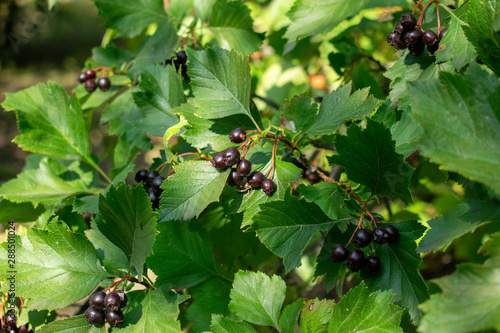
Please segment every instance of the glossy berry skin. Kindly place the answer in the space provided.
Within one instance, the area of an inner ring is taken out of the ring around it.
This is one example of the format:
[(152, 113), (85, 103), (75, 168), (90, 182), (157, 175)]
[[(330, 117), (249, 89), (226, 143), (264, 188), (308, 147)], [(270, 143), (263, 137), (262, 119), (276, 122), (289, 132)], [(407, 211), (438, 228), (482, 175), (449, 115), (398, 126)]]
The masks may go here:
[(395, 26), (394, 31), (398, 32), (399, 34), (404, 35), (406, 31), (401, 24), (402, 23), (398, 21)]
[(88, 78), (87, 77), (85, 74), (86, 73), (80, 73), (78, 77), (78, 82), (81, 83), (85, 83), (85, 80), (86, 82)]
[(7, 312), (5, 316), (5, 324), (10, 327), (16, 327), (17, 322), (17, 318), (15, 314), (11, 312)]
[(274, 191), (275, 187), (275, 183), (271, 179), (267, 178), (262, 181), (261, 186), (262, 191), (264, 191), (269, 197)]
[(156, 191), (152, 190), (150, 191), (148, 191), (148, 195), (152, 203), (152, 208), (155, 209), (159, 208), (160, 197)]
[(372, 234), (368, 231), (365, 229), (360, 229), (358, 230), (357, 230), (353, 238), (353, 243), (356, 247), (360, 248), (361, 247), (365, 247), (369, 245), (372, 239)]
[(399, 239), (399, 232), (397, 228), (392, 225), (389, 225), (385, 227), (388, 234), (388, 243), (391, 244), (397, 242)]
[(427, 48), (428, 52), (432, 55), (434, 55), (434, 54), (439, 48), (439, 42), (432, 45), (427, 46)]
[(350, 270), (354, 272), (358, 271), (363, 267), (365, 260), (364, 254), (361, 250), (355, 249), (351, 251), (350, 251), (347, 256), (347, 266)]
[(142, 169), (138, 171), (135, 176), (135, 180), (137, 183), (146, 182), (147, 182), (148, 179), (147, 174), (148, 176), (148, 171), (146, 169)]
[(241, 128), (235, 128), (229, 135), (229, 139), (230, 137), (231, 142), (236, 143), (240, 143), (244, 141), (246, 136), (246, 131)]
[(417, 42), (417, 43), (409, 45), (408, 49), (409, 49), (410, 54), (413, 56), (418, 56), (423, 53), (423, 52), (425, 49), (425, 44), (421, 42)]
[(123, 314), (121, 310), (117, 309), (118, 310), (108, 310), (105, 316), (107, 322), (113, 327), (120, 327), (123, 322)]
[(90, 306), (95, 308), (96, 309), (103, 309), (104, 307), (104, 300), (107, 294), (101, 291), (94, 294), (90, 297), (89, 302)]
[(104, 91), (108, 91), (111, 86), (111, 82), (110, 82), (109, 78), (105, 77), (101, 78), (99, 78), (97, 82), (97, 85), (101, 91), (106, 92)]
[(219, 152), (213, 155), (213, 157), (212, 162), (211, 162), (215, 169), (216, 168), (218, 170), (222, 170), (226, 168), (226, 165), (224, 161), (223, 154), (222, 152)]
[(438, 43), (438, 36), (434, 31), (430, 30), (426, 30), (422, 35), (422, 42), (427, 45), (433, 45), (437, 43)]
[(85, 317), (87, 321), (91, 324), (96, 325), (102, 324), (103, 323), (105, 318), (104, 311), (101, 309), (96, 309), (92, 307), (89, 307), (85, 312)]
[(438, 38), (439, 36), (439, 40), (443, 40), (442, 39), (446, 33), (447, 32), (447, 28), (442, 30), (441, 29), (441, 33), (440, 31)]
[(157, 189), (161, 186), (164, 179), (162, 176), (158, 176), (156, 177), (155, 177), (151, 183), (151, 185), (152, 187)]
[(265, 178), (263, 174), (261, 172), (257, 171), (252, 173), (248, 176), (248, 184), (253, 187), (260, 187), (261, 185), (261, 184)]
[(116, 292), (119, 296), (121, 300), (119, 308), (124, 308), (127, 304), (128, 298), (124, 290), (117, 290)]
[(373, 232), (373, 240), (378, 244), (383, 244), (387, 242), (389, 237), (388, 233), (385, 228), (376, 228)]
[(365, 261), (365, 266), (368, 271), (372, 274), (374, 275), (378, 273), (379, 269), (380, 269), (381, 263), (379, 258), (375, 256), (369, 256), (371, 257), (367, 257)]
[(243, 182), (244, 176), (238, 173), (236, 169), (231, 169), (231, 170), (227, 181), (229, 186), (235, 186), (239, 185)]
[[(121, 300), (119, 296), (116, 292), (110, 292), (110, 293), (106, 295), (104, 302), (105, 307), (109, 310), (115, 310), (119, 308), (121, 301)], [(154, 192), (149, 192), (152, 193)]]
[(404, 39), (407, 44), (414, 44), (420, 41), (421, 41), (422, 35), (422, 31), (421, 33), (420, 29), (413, 29), (406, 32)]
[(90, 79), (94, 79), (96, 76), (96, 74), (94, 70), (90, 69), (89, 69), (84, 72), (87, 78)]
[(152, 170), (148, 171), (147, 177), (147, 181), (150, 183), (152, 183), (155, 178), (159, 176), (159, 173), (155, 170)]
[(248, 175), (251, 171), (252, 166), (251, 162), (245, 159), (241, 159), (237, 166), (236, 170), (240, 175), (244, 176)]
[(94, 92), (97, 88), (97, 86), (96, 82), (92, 79), (88, 79), (84, 84), (85, 88), (86, 91), (90, 93)]
[(23, 325), (19, 327), (19, 328), (18, 332), (21, 333), (28, 333), (29, 331), (29, 323), (27, 323)]
[(223, 156), (224, 162), (226, 166), (231, 166), (237, 164), (240, 160), (240, 152), (234, 147), (229, 147), (223, 152)]
[(404, 29), (405, 30), (407, 31), (414, 28), (416, 26), (417, 22), (416, 18), (411, 13), (407, 13), (402, 15), (399, 21)]
[(340, 245), (337, 245), (332, 249), (330, 257), (331, 261), (335, 263), (339, 263), (345, 261), (347, 258), (349, 251), (343, 245), (339, 244)]
[(187, 55), (185, 51), (182, 50), (177, 53), (177, 60), (182, 64), (186, 64), (187, 60)]
[(405, 49), (408, 46), (405, 42), (402, 36), (398, 33), (394, 31), (390, 32), (387, 38), (387, 42), (392, 46), (399, 50)]

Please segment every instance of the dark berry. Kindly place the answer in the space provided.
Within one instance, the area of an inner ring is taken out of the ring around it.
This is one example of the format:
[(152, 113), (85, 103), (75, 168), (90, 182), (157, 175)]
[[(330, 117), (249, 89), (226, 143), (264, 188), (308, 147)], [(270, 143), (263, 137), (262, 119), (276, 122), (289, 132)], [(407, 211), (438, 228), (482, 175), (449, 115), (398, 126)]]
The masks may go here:
[(393, 243), (397, 242), (399, 239), (399, 232), (397, 228), (392, 225), (388, 225), (386, 228), (386, 230), (388, 234), (388, 243), (392, 244)]
[(228, 181), (228, 186), (235, 186), (239, 185), (243, 182), (244, 176), (238, 173), (236, 169), (232, 168), (229, 174), (227, 182)]
[(358, 230), (357, 230), (353, 238), (353, 242), (356, 247), (365, 247), (369, 245), (372, 239), (372, 234), (368, 231), (365, 229), (360, 229)]
[(21, 333), (28, 333), (29, 331), (29, 323), (27, 323), (23, 325), (19, 327), (19, 328), (18, 332)]
[(358, 271), (363, 267), (365, 259), (364, 254), (361, 250), (355, 249), (349, 252), (347, 256), (347, 266), (350, 270), (354, 272)]
[(144, 169), (142, 169), (138, 171), (135, 176), (136, 183), (147, 182), (148, 178), (148, 171)]
[(373, 232), (373, 241), (379, 244), (383, 244), (387, 242), (389, 236), (387, 230), (384, 228), (376, 228)]
[(148, 170), (147, 177), (147, 181), (150, 183), (152, 183), (155, 178), (159, 176), (159, 173), (155, 170), (150, 170), (149, 172)]
[(128, 298), (124, 290), (117, 290), (116, 292), (119, 296), (121, 300), (119, 308), (124, 308), (127, 304)]
[(369, 256), (371, 257), (367, 257), (365, 261), (365, 265), (368, 271), (372, 274), (376, 274), (379, 270), (381, 265), (380, 260), (377, 256)]
[(413, 29), (406, 32), (404, 39), (407, 44), (413, 44), (418, 42), (421, 41), (422, 35), (422, 33), (420, 29)]
[(323, 97), (317, 97), (313, 99), (316, 101), (314, 102), (318, 103), (322, 103), (323, 99)]
[(96, 325), (98, 325), (104, 322), (105, 317), (104, 312), (102, 309), (96, 309), (93, 307), (89, 307), (85, 312), (85, 317), (87, 321), (91, 324)]
[(251, 171), (252, 166), (251, 162), (245, 159), (241, 159), (237, 166), (237, 171), (240, 175), (244, 176), (248, 175)]
[(115, 310), (108, 310), (105, 316), (107, 322), (112, 326), (120, 327), (123, 322), (123, 314), (121, 310), (119, 309)]
[(430, 30), (426, 30), (422, 35), (422, 42), (427, 45), (433, 45), (437, 43), (438, 41), (438, 36), (434, 31)]
[(99, 79), (98, 78), (97, 85), (100, 89), (100, 90), (104, 92), (108, 90), (111, 86), (111, 83), (109, 79), (110, 78), (104, 77)]
[(86, 73), (80, 73), (78, 77), (78, 82), (81, 83), (86, 83), (84, 82), (88, 79), (86, 75), (84, 74)]
[(441, 29), (441, 33), (440, 31), (438, 38), (439, 36), (439, 40), (442, 40), (445, 35), (447, 31), (447, 28), (442, 30)]
[(85, 82), (85, 90), (90, 93), (95, 91), (97, 87), (97, 86), (96, 82), (92, 79), (87, 79)]
[(96, 74), (94, 70), (90, 69), (89, 69), (84, 72), (88, 79), (94, 79), (96, 76)]
[(412, 29), (416, 26), (417, 22), (416, 18), (411, 13), (407, 13), (402, 15), (399, 21), (404, 29), (405, 30), (407, 31)]
[(392, 46), (399, 50), (405, 49), (408, 45), (405, 42), (402, 36), (398, 33), (394, 31), (390, 32), (387, 38), (387, 42)]
[(120, 296), (115, 292), (110, 292), (110, 293), (106, 295), (104, 302), (105, 307), (109, 310), (115, 310), (119, 308), (121, 301)]
[(149, 191), (148, 190), (148, 195), (152, 203), (152, 208), (154, 209), (159, 208), (160, 197), (157, 192), (153, 189)]
[(404, 35), (404, 34), (406, 31), (401, 24), (402, 23), (398, 21), (395, 26), (394, 31), (398, 32), (399, 34)]
[(439, 42), (432, 45), (428, 45), (427, 48), (428, 52), (432, 55), (434, 55), (434, 54), (439, 48)]
[(160, 186), (161, 186), (164, 179), (162, 176), (159, 176), (155, 177), (151, 183), (151, 186), (154, 188), (160, 188)]
[(186, 64), (187, 60), (187, 55), (185, 51), (182, 50), (177, 53), (177, 60), (182, 64)]
[(338, 263), (342, 262), (346, 260), (349, 252), (343, 245), (339, 244), (334, 247), (331, 252), (330, 258), (332, 262)]
[(106, 293), (101, 291), (92, 295), (89, 300), (89, 304), (96, 309), (103, 309), (104, 307), (104, 300), (106, 296)]
[(261, 184), (265, 178), (263, 174), (261, 172), (257, 171), (252, 173), (248, 176), (248, 184), (253, 187), (260, 187), (261, 185)]
[(317, 183), (321, 180), (319, 176), (315, 173), (307, 169), (304, 173), (304, 177), (308, 180), (311, 185), (312, 183), (312, 185)]
[(275, 184), (272, 179), (267, 178), (262, 181), (261, 186), (262, 191), (264, 191), (268, 196), (272, 195), (273, 192), (275, 188)]
[(231, 166), (239, 162), (240, 160), (240, 153), (237, 148), (233, 147), (229, 147), (223, 152), (223, 156), (224, 162), (226, 166)]
[(409, 45), (408, 49), (409, 49), (410, 54), (413, 56), (419, 56), (423, 52), (425, 48), (425, 44), (421, 42), (417, 42), (417, 43)]
[(17, 318), (15, 314), (16, 313), (11, 312), (7, 312), (5, 316), (5, 324), (10, 327), (16, 327), (17, 322)]
[(217, 170), (222, 170), (226, 168), (226, 165), (224, 161), (223, 154), (222, 152), (219, 152), (213, 155), (212, 164)]
[(246, 136), (246, 131), (241, 128), (235, 128), (229, 135), (229, 139), (230, 137), (231, 142), (236, 143), (240, 143), (244, 141)]

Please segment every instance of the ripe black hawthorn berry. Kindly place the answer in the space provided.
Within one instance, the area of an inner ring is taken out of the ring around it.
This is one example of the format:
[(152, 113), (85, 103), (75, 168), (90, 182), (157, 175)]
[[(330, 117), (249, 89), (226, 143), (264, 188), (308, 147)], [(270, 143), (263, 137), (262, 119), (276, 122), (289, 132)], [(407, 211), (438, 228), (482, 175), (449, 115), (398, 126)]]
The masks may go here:
[(187, 60), (187, 55), (185, 51), (182, 50), (177, 53), (177, 60), (182, 64), (186, 64)]
[(226, 164), (225, 164), (223, 156), (223, 152), (219, 152), (213, 155), (212, 164), (217, 170), (222, 170), (226, 168)]
[(223, 156), (224, 162), (226, 166), (231, 166), (239, 162), (240, 160), (240, 153), (237, 148), (233, 147), (229, 147), (223, 152)]
[(78, 78), (78, 82), (81, 83), (86, 83), (84, 82), (88, 79), (84, 72), (83, 72), (79, 74)]
[(116, 292), (119, 296), (121, 301), (120, 304), (119, 308), (124, 308), (127, 304), (128, 298), (124, 290), (117, 290)]
[(96, 309), (93, 307), (89, 307), (85, 312), (85, 317), (87, 321), (91, 324), (96, 325), (98, 325), (104, 322), (105, 317), (104, 312), (102, 309)]
[(97, 86), (96, 82), (92, 79), (87, 79), (85, 82), (84, 87), (85, 85), (85, 90), (90, 93), (95, 91), (97, 87)]
[(349, 252), (343, 245), (339, 244), (332, 249), (331, 253), (330, 258), (332, 262), (338, 263), (342, 262), (346, 260)]
[(105, 92), (106, 91), (111, 87), (111, 83), (109, 79), (110, 78), (104, 77), (103, 78), (99, 78), (97, 82), (97, 85), (101, 91)]
[(437, 50), (439, 49), (439, 42), (438, 42), (433, 45), (428, 45), (427, 48), (428, 52), (432, 55), (434, 55)]
[(240, 175), (244, 176), (248, 175), (251, 171), (252, 165), (250, 161), (245, 159), (241, 159), (237, 166), (236, 170)]
[(422, 35), (422, 42), (427, 45), (433, 45), (437, 43), (438, 41), (438, 36), (434, 31), (430, 30), (426, 30)]
[(238, 173), (236, 169), (234, 168), (232, 168), (229, 174), (228, 179), (227, 181), (229, 186), (235, 186), (239, 185), (243, 182), (244, 178), (244, 176)]
[(404, 29), (407, 31), (414, 28), (416, 26), (417, 22), (416, 18), (411, 13), (407, 13), (402, 15), (399, 21)]
[(413, 56), (419, 56), (423, 52), (425, 48), (425, 44), (422, 42), (417, 42), (417, 43), (409, 45), (408, 49), (409, 49), (410, 54)]
[(413, 29), (406, 32), (404, 39), (407, 44), (414, 44), (420, 41), (421, 41), (422, 35), (422, 33), (420, 29)]
[(104, 307), (104, 300), (106, 296), (106, 293), (101, 291), (92, 295), (89, 300), (89, 304), (96, 309), (103, 309)]
[(147, 182), (148, 178), (148, 171), (146, 169), (142, 169), (138, 171), (135, 176), (136, 183)]
[(94, 70), (90, 69), (89, 69), (84, 72), (88, 79), (94, 79), (96, 76), (96, 74)]
[(261, 172), (257, 171), (256, 172), (252, 172), (247, 178), (248, 180), (248, 184), (253, 187), (260, 187), (261, 185), (261, 184), (265, 178), (263, 174)]
[(447, 27), (446, 29), (441, 30), (441, 33), (440, 31), (438, 38), (439, 36), (439, 40), (443, 40), (442, 39), (445, 35), (447, 31)]
[(29, 331), (29, 323), (27, 323), (23, 325), (19, 327), (19, 328), (18, 332), (21, 333), (28, 333)]
[(372, 234), (368, 231), (365, 229), (358, 229), (355, 234), (353, 238), (353, 242), (355, 246), (359, 248), (361, 247), (365, 247), (369, 245), (372, 239)]
[(123, 322), (123, 314), (121, 310), (119, 309), (115, 309), (117, 310), (109, 310), (107, 311), (105, 316), (106, 320), (111, 326), (115, 327), (120, 327)]
[(347, 266), (350, 270), (354, 272), (358, 271), (363, 267), (365, 259), (364, 254), (361, 250), (357, 249), (354, 249), (349, 252), (347, 256)]
[(388, 240), (389, 235), (386, 229), (384, 228), (376, 228), (373, 232), (373, 241), (379, 244), (383, 244), (387, 242)]
[(272, 179), (267, 178), (262, 181), (261, 186), (262, 191), (264, 191), (268, 196), (272, 195), (273, 192), (275, 188), (275, 184)]
[[(111, 292), (106, 295), (104, 302), (105, 307), (109, 310), (115, 310), (119, 308), (121, 300), (120, 296), (115, 292)], [(149, 192), (152, 193), (154, 192)]]
[(150, 183), (152, 183), (155, 178), (159, 176), (159, 173), (155, 170), (152, 170), (148, 171), (147, 177), (147, 181)]
[(388, 234), (388, 243), (391, 244), (397, 242), (399, 239), (399, 232), (397, 228), (392, 225), (389, 225), (385, 227)]
[(148, 191), (148, 195), (150, 199), (152, 204), (152, 208), (154, 209), (159, 208), (160, 197), (157, 192), (153, 189), (152, 189)]
[(406, 31), (403, 27), (400, 21), (398, 21), (395, 26), (394, 31), (398, 32), (399, 34), (404, 35), (404, 34)]
[(408, 46), (405, 42), (402, 36), (398, 33), (394, 31), (390, 32), (387, 38), (387, 42), (392, 46), (399, 50), (405, 49)]
[(319, 176), (315, 173), (308, 169), (304, 171), (304, 177), (308, 180), (311, 185), (318, 183), (321, 180)]
[(377, 256), (368, 256), (365, 261), (365, 265), (368, 271), (372, 274), (376, 274), (379, 270), (381, 265), (380, 260)]
[(315, 97), (314, 99), (316, 103), (322, 103), (323, 99), (323, 97)]
[(234, 143), (240, 143), (244, 141), (246, 136), (246, 131), (241, 128), (235, 128), (229, 135), (230, 141)]
[(164, 179), (162, 176), (159, 176), (155, 177), (151, 183), (151, 186), (154, 188), (160, 188), (160, 186), (161, 186)]

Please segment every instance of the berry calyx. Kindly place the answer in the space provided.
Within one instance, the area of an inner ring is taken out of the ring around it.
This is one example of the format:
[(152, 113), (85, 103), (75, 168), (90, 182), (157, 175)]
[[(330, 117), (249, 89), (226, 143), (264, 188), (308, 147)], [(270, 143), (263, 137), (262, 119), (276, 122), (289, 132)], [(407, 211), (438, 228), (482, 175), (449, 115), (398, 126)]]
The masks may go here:
[(447, 31), (447, 28), (442, 30), (441, 31), (438, 36), (440, 41), (441, 39), (442, 41), (442, 39), (445, 35)]
[[(110, 293), (106, 295), (104, 302), (105, 307), (109, 310), (116, 310), (119, 308), (121, 301), (120, 296), (115, 292), (110, 292)], [(155, 192), (151, 192), (149, 193), (153, 193)]]
[(331, 261), (335, 263), (339, 263), (345, 261), (347, 258), (349, 251), (343, 245), (339, 244), (340, 245), (337, 245), (332, 249), (330, 257)]
[(90, 69), (89, 69), (84, 72), (85, 76), (86, 74), (87, 79), (94, 79), (96, 76), (96, 74), (94, 70)]
[(101, 91), (106, 92), (104, 91), (108, 91), (111, 86), (111, 83), (109, 79), (110, 78), (104, 77), (99, 79), (98, 78), (97, 85)]
[(86, 91), (90, 93), (95, 91), (97, 87), (97, 86), (96, 82), (92, 79), (87, 79), (84, 84), (85, 88)]
[(240, 175), (244, 176), (248, 175), (251, 171), (252, 166), (251, 162), (245, 159), (241, 159), (237, 166), (236, 170)]
[(365, 229), (358, 229), (354, 235), (353, 240), (354, 245), (359, 248), (361, 247), (365, 247), (369, 245), (372, 239), (372, 234), (368, 231)]
[(248, 176), (248, 184), (253, 187), (260, 187), (262, 183), (265, 178), (263, 174), (261, 172), (257, 171), (252, 173)]
[(222, 152), (217, 152), (219, 153), (214, 154), (211, 162), (214, 167), (218, 170), (222, 170), (226, 168), (226, 165), (224, 161), (223, 154)]
[(437, 43), (438, 41), (438, 36), (434, 31), (430, 30), (426, 30), (422, 35), (422, 42), (427, 45), (433, 45)]
[(371, 274), (375, 274), (379, 271), (381, 264), (380, 259), (376, 256), (369, 256), (371, 257), (367, 257), (365, 261), (365, 265), (367, 269)]
[(111, 326), (116, 327), (120, 327), (123, 322), (123, 314), (121, 310), (119, 309), (115, 309), (117, 310), (108, 310), (105, 316), (106, 320)]
[(85, 80), (86, 82), (88, 78), (87, 78), (86, 74), (82, 72), (82, 73), (79, 74), (78, 78), (78, 82), (81, 83), (85, 83)]
[(404, 29), (407, 31), (414, 28), (416, 26), (417, 22), (415, 16), (410, 13), (407, 13), (402, 15), (399, 21)]
[(383, 244), (387, 242), (388, 240), (389, 235), (386, 229), (384, 228), (376, 228), (373, 232), (373, 240), (378, 244)]
[(231, 142), (236, 143), (240, 143), (244, 141), (246, 136), (246, 131), (241, 128), (235, 128), (229, 135), (229, 139), (230, 137)]
[(124, 290), (117, 290), (116, 292), (119, 296), (121, 300), (119, 308), (124, 308), (127, 304), (128, 298)]
[(228, 185), (231, 186), (235, 186), (239, 185), (243, 182), (244, 176), (238, 173), (236, 169), (232, 168), (230, 172), (228, 178)]
[(91, 324), (96, 325), (102, 324), (104, 322), (105, 316), (104, 311), (101, 309), (97, 309), (93, 307), (89, 307), (85, 312), (85, 317), (87, 321)]
[(365, 259), (364, 254), (361, 250), (356, 249), (349, 251), (347, 258), (347, 266), (350, 270), (354, 272), (358, 271), (363, 267)]
[(146, 169), (142, 169), (138, 171), (135, 176), (136, 183), (147, 182), (148, 179), (147, 174), (148, 176), (148, 171)]
[(261, 186), (262, 191), (264, 191), (266, 195), (271, 196), (275, 188), (275, 184), (272, 179), (267, 178), (262, 181)]
[(239, 162), (240, 160), (240, 152), (234, 147), (229, 147), (223, 152), (223, 156), (224, 162), (226, 166), (231, 166)]
[(92, 295), (89, 300), (89, 304), (96, 309), (103, 309), (104, 307), (104, 302), (106, 295), (107, 294), (101, 291)]
[(422, 35), (422, 31), (421, 33), (420, 29), (413, 29), (406, 32), (404, 39), (407, 44), (414, 44), (420, 41), (421, 41)]
[(388, 243), (391, 244), (397, 242), (399, 239), (399, 232), (397, 228), (392, 225), (389, 225), (385, 228), (388, 234)]

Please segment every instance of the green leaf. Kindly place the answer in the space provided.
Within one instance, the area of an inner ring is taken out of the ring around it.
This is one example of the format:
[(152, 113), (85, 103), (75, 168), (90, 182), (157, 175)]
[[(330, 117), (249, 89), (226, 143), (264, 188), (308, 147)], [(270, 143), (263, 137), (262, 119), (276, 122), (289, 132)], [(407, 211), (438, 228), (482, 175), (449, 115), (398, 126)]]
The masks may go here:
[(428, 297), (427, 286), (419, 272), (419, 267), (422, 261), (421, 257), (416, 252), (416, 240), (420, 238), (426, 228), (416, 221), (404, 221), (393, 225), (398, 228), (400, 236), (398, 242), (394, 244), (375, 245), (376, 252), (381, 262), (381, 267), (378, 273), (374, 276), (365, 272), (362, 274), (371, 291), (372, 290), (392, 290), (396, 294), (395, 298), (395, 302), (403, 306), (408, 310), (412, 320), (415, 324), (418, 323), (422, 315), (421, 311), (418, 307), (421, 302), (425, 301)]
[(120, 332), (140, 333), (161, 332), (182, 332), (180, 322), (178, 321), (179, 311), (179, 305), (191, 296), (185, 295), (177, 294), (172, 291), (169, 285), (164, 285), (154, 290), (149, 290), (146, 296), (142, 301), (139, 306), (134, 307), (125, 317)]
[(296, 326), (299, 313), (304, 306), (305, 298), (299, 298), (294, 302), (288, 305), (284, 308), (279, 320), (280, 329), (282, 333), (294, 333), (295, 328)]
[(442, 217), (435, 218), (427, 222), (430, 228), (419, 243), (418, 252), (425, 253), (443, 248), (444, 251), (455, 239), (461, 236), (472, 232), (479, 227), (487, 223), (500, 221), (500, 205), (495, 202), (473, 201), (467, 201), (461, 203)]
[(142, 30), (152, 23), (168, 18), (163, 8), (163, 0), (93, 0), (99, 11), (99, 16), (104, 18), (106, 27), (110, 28), (117, 29), (120, 36), (129, 38), (134, 37), (140, 34)]
[(209, 28), (222, 47), (229, 50), (233, 49), (245, 55), (251, 54), (258, 50), (262, 42), (258, 35), (253, 30), (253, 20), (250, 15), (250, 10), (247, 6), (240, 2), (232, 2), (226, 3), (218, 1), (213, 8), (212, 17)]
[(423, 131), (418, 125), (411, 117), (409, 111), (405, 111), (401, 117), (401, 119), (390, 128), (393, 140), (396, 142), (395, 149), (397, 153), (402, 155), (406, 159), (410, 155), (416, 150), (416, 146), (415, 141), (422, 135)]
[(331, 300), (320, 300), (316, 298), (312, 300), (308, 300), (305, 304), (301, 312), (300, 317), (300, 333), (327, 333), (328, 328), (328, 324), (331, 320), (333, 307), (335, 305), (335, 301)]
[(370, 0), (297, 0), (292, 8), (287, 15), (289, 16), (292, 22), (289, 26), (284, 37), (292, 41), (318, 33), (326, 33), (330, 31), (347, 18), (358, 14)]
[(163, 62), (167, 59), (173, 56), (174, 52), (173, 51), (177, 44), (177, 33), (173, 24), (169, 20), (165, 19), (159, 24), (155, 34), (147, 38), (134, 59), (133, 64), (128, 71), (129, 74), (136, 75), (149, 65)]
[(412, 116), (424, 131), (418, 143), (419, 150), (434, 163), (439, 164), (441, 169), (458, 172), (467, 178), (489, 185), (496, 193), (500, 193), (500, 139), (500, 84), (499, 80), (473, 63), (463, 76), (446, 73), (440, 73), (440, 80), (434, 80), (427, 82), (413, 82), (408, 85), (414, 101), (414, 106)]
[(174, 168), (176, 173), (163, 182), (162, 189), (165, 191), (161, 194), (159, 223), (175, 220), (182, 220), (186, 221), (200, 214), (212, 202), (218, 201), (223, 188), (224, 188), (229, 173), (229, 169), (225, 171), (221, 172), (215, 169), (209, 161), (189, 161), (178, 165)]
[[(39, 204), (52, 204), (57, 205), (64, 199), (71, 196), (81, 194), (92, 194), (91, 190), (87, 187), (88, 183), (87, 179), (81, 179), (77, 172), (78, 162), (74, 162), (67, 168), (58, 162), (45, 156), (40, 162), (39, 169), (31, 169), (18, 174), (17, 178), (11, 180), (3, 184), (0, 188), (0, 196), (17, 203), (22, 202), (30, 202), (36, 206)], [(64, 178), (66, 176), (74, 176), (75, 180), (68, 180)]]
[(131, 189), (128, 185), (122, 185), (117, 187), (110, 187), (105, 196), (101, 196), (99, 200), (99, 215), (97, 216), (96, 223), (101, 233), (106, 236), (109, 240), (123, 251), (129, 260), (131, 266), (135, 268), (137, 275), (141, 278), (145, 259), (151, 252), (154, 241), (157, 234), (156, 225), (156, 220), (157, 216), (152, 210), (151, 201), (141, 184)]
[(158, 277), (158, 283), (168, 283), (173, 285), (173, 287), (178, 289), (192, 287), (214, 276), (218, 276), (227, 279), (226, 275), (215, 261), (213, 253), (212, 244), (208, 235), (198, 222), (194, 220), (188, 223), (176, 221), (160, 224), (158, 226), (159, 234), (153, 248), (154, 255), (147, 259), (147, 264)]
[(109, 44), (104, 47), (97, 47), (92, 49), (92, 56), (93, 62), (95, 66), (102, 66), (110, 68), (113, 66), (120, 68), (131, 60), (131, 53), (127, 50), (118, 47), (111, 44)]
[(188, 67), (188, 72), (191, 79), (191, 84), (196, 101), (196, 105), (200, 107), (196, 115), (208, 119), (220, 118), (238, 114), (242, 114), (248, 116), (258, 128), (257, 123), (252, 116), (250, 108), (250, 97), (251, 79), (248, 59), (239, 54), (234, 51), (230, 51), (218, 48), (212, 48), (201, 51), (187, 50), (189, 60)]
[(314, 233), (318, 231), (328, 231), (331, 227), (336, 222), (323, 213), (323, 211), (315, 204), (289, 196), (283, 201), (275, 201), (260, 205), (260, 210), (253, 218), (253, 223), (250, 230), (256, 231), (257, 235), (262, 243), (275, 254), (282, 258), (285, 268), (286, 273), (301, 265), (301, 259), (302, 253), (309, 242)]
[(206, 20), (211, 16), (213, 8), (217, 0), (193, 0), (193, 4), (197, 15), (201, 18), (202, 22)]
[(366, 129), (362, 130), (360, 126), (352, 125), (347, 129), (347, 136), (339, 135), (336, 136), (336, 147), (339, 155), (330, 157), (329, 162), (339, 164), (346, 168), (346, 172), (349, 179), (355, 182), (368, 186), (374, 194), (380, 195), (384, 195), (392, 199), (401, 199), (407, 204), (412, 202), (411, 194), (409, 190), (409, 181), (413, 171), (411, 167), (405, 163), (402, 155), (396, 153), (395, 148), (395, 143), (392, 139), (390, 131), (384, 125), (368, 119)]
[(285, 297), (286, 283), (278, 276), (274, 275), (270, 277), (261, 272), (239, 271), (235, 276), (232, 289), (230, 295), (231, 300), (229, 304), (230, 311), (246, 321), (254, 324), (261, 325), (279, 327), (278, 321), (281, 307)]
[(211, 328), (214, 333), (254, 333), (256, 332), (253, 327), (249, 324), (245, 322), (237, 322), (219, 315), (214, 314), (212, 317)]
[(52, 223), (50, 232), (33, 228), (29, 228), (26, 236), (19, 236), (15, 237), (16, 262), (14, 267), (9, 267), (8, 261), (7, 242), (0, 249), (0, 276), (3, 282), (7, 279), (12, 270), (16, 270), (16, 295), (29, 301), (30, 309), (44, 309), (51, 310), (63, 308), (89, 295), (102, 280), (111, 275), (104, 271), (99, 262), (96, 251), (88, 239), (81, 235), (69, 232), (65, 225)]
[(430, 299), (421, 306), (425, 313), (419, 327), (420, 332), (456, 333), (481, 331), (489, 329), (500, 330), (500, 301), (498, 297), (500, 290), (500, 269), (496, 266), (481, 265), (472, 263), (457, 265), (457, 271), (448, 276), (446, 276), (432, 281), (441, 288), (442, 293), (433, 294)]
[(18, 126), (21, 135), (17, 136), (14, 140), (23, 150), (52, 156), (57, 158), (70, 159), (84, 158), (89, 159), (89, 139), (81, 108), (76, 97), (70, 97), (62, 86), (50, 81), (45, 84), (39, 84), (13, 94), (6, 93), (6, 98), (2, 105), (6, 111), (16, 111)]
[(345, 332), (403, 332), (399, 325), (403, 311), (404, 310), (392, 304), (393, 295), (390, 291), (376, 292), (370, 295), (367, 287), (362, 282), (359, 286), (349, 291), (333, 309), (333, 314), (328, 329), (328, 333)]
[(104, 324), (101, 328), (89, 324), (85, 318), (85, 315), (82, 314), (59, 320), (50, 323), (44, 326), (39, 330), (37, 330), (37, 333), (107, 333), (106, 327)]
[(0, 223), (8, 222), (13, 220), (18, 223), (31, 222), (36, 221), (37, 217), (45, 211), (44, 206), (39, 206), (36, 208), (30, 203), (16, 203), (0, 198)]
[(307, 201), (311, 201), (318, 205), (329, 218), (333, 220), (341, 219), (350, 216), (344, 205), (344, 196), (337, 184), (324, 182), (321, 182), (312, 186), (307, 186), (302, 184), (296, 189)]

